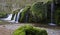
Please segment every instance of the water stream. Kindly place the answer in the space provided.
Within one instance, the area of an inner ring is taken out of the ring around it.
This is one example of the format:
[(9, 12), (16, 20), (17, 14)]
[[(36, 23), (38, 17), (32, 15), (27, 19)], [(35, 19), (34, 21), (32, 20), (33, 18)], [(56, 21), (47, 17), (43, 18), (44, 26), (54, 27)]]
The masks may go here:
[(16, 21), (17, 24), (21, 13), (23, 9), (22, 9), (18, 12), (17, 16)]
[(16, 15), (15, 13), (13, 20), (7, 21), (10, 22), (15, 22)]
[(12, 14), (9, 14), (7, 18), (3, 18), (0, 20), (11, 20), (12, 16)]
[(56, 26), (56, 24), (54, 24), (54, 19), (53, 18), (54, 14), (53, 16), (54, 10), (54, 5), (55, 7), (54, 2), (55, 1), (52, 1), (51, 6), (51, 23), (49, 23), (49, 25)]
[(7, 18), (3, 18), (0, 20), (4, 20), (9, 22), (13, 22), (18, 23), (19, 18), (21, 13), (23, 9), (21, 9), (16, 16), (16, 13), (13, 18), (13, 20), (11, 20), (13, 14), (9, 14)]

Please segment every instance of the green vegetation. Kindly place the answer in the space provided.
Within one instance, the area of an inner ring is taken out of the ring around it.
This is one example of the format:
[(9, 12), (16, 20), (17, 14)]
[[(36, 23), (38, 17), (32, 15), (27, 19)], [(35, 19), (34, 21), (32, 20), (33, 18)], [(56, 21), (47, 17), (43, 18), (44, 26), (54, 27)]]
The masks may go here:
[(30, 15), (29, 14), (30, 12), (29, 8), (30, 10), (30, 6), (26, 6), (23, 10), (21, 14), (21, 17), (19, 18), (19, 22), (24, 22), (26, 18), (26, 14)]
[(41, 29), (30, 25), (25, 25), (23, 26), (22, 26), (17, 29), (13, 32), (13, 35), (48, 35), (46, 30)]
[(43, 2), (36, 2), (38, 3), (34, 3), (31, 7), (31, 9), (33, 16), (40, 17), (42, 20), (42, 16), (43, 8)]
[[(20, 18), (19, 17), (19, 22), (24, 22), (26, 19), (26, 14), (28, 14), (28, 21), (26, 22), (34, 22), (35, 23), (36, 22), (41, 23), (39, 22), (44, 22), (44, 21), (46, 18), (46, 16), (44, 16), (45, 11), (44, 8), (45, 10), (44, 6), (45, 7), (43, 3), (44, 2), (36, 2), (31, 5), (33, 6), (30, 6), (26, 5), (26, 6), (22, 12)], [(40, 11), (40, 9), (41, 9), (41, 10)]]
[(1, 12), (0, 13), (0, 18), (5, 18), (7, 15), (7, 13)]
[[(24, 9), (21, 13), (19, 18), (19, 22), (29, 22), (38, 23), (46, 23), (44, 24), (52, 22), (51, 21), (51, 1), (49, 0), (41, 0), (43, 1), (39, 0), (32, 0), (28, 2), (27, 1), (29, 0), (23, 0), (25, 1), (21, 0), (21, 1), (22, 2), (18, 3), (18, 1), (16, 2), (21, 5), (19, 6), (23, 6), (20, 8), (24, 8)], [(58, 25), (60, 25), (60, 11), (59, 13), (60, 9), (59, 5), (58, 5), (55, 11), (54, 16), (55, 23)], [(14, 16), (16, 14), (17, 16), (17, 13), (21, 10), (19, 9), (18, 9), (14, 11), (13, 12), (12, 21)], [(5, 16), (5, 14), (1, 14), (3, 15), (0, 15), (0, 17)], [(26, 20), (26, 16), (28, 16), (27, 20), (28, 19), (27, 21)], [(30, 2), (31, 2), (31, 3), (30, 4)]]
[(57, 25), (60, 25), (60, 7), (58, 7), (57, 9), (56, 7), (55, 14), (55, 21)]
[(44, 9), (43, 4), (43, 2), (37, 2), (33, 3), (33, 5), (31, 6), (31, 10), (34, 17), (34, 21), (37, 22), (39, 22), (43, 20), (44, 19), (43, 16)]

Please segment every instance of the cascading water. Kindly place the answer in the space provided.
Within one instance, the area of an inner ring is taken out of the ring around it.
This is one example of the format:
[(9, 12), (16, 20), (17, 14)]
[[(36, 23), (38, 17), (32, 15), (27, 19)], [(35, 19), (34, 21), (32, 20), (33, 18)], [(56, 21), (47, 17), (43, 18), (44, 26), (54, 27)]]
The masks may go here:
[(15, 13), (13, 20), (7, 22), (15, 22), (16, 16), (16, 15)]
[(9, 14), (7, 18), (3, 18), (0, 20), (11, 20), (12, 16), (12, 14)]
[(13, 20), (14, 22), (16, 18), (16, 13)]
[(22, 9), (18, 12), (17, 16), (16, 13), (13, 18), (13, 20), (11, 20), (13, 14), (9, 14), (7, 18), (0, 19), (3, 20), (7, 20), (9, 22), (13, 22), (18, 23), (18, 22), (20, 15), (20, 13), (24, 10)]
[(17, 24), (20, 16), (20, 13), (24, 10), (22, 9), (18, 12), (17, 16), (16, 21)]
[(53, 16), (54, 8), (54, 0), (51, 4), (51, 23), (49, 23), (49, 25), (56, 26), (56, 24), (54, 24)]

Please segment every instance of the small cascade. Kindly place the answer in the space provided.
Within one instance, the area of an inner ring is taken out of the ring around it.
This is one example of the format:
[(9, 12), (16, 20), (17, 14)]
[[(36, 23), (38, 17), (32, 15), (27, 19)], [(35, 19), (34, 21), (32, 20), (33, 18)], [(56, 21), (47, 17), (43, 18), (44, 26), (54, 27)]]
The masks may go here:
[(54, 24), (53, 14), (54, 12), (54, 8), (55, 4), (54, 6), (54, 1), (52, 1), (51, 6), (51, 23), (49, 23), (49, 25), (56, 26), (56, 24)]
[(9, 14), (7, 18), (3, 18), (0, 20), (11, 20), (12, 16), (12, 14)]
[(15, 13), (13, 20), (7, 22), (15, 22), (16, 16), (16, 15)]
[[(14, 14), (9, 14), (8, 17), (3, 19), (4, 20), (9, 20), (6, 22), (18, 23), (18, 21), (20, 17), (20, 15), (23, 10), (22, 8), (18, 13), (17, 15), (15, 14), (13, 18), (13, 20), (11, 20), (11, 19), (13, 15)], [(26, 18), (25, 22), (27, 22), (28, 18), (28, 14), (26, 14)]]
[(19, 17), (20, 17), (20, 13), (21, 13), (23, 9), (21, 9), (18, 13), (17, 15), (15, 14), (12, 21), (11, 19), (13, 15), (14, 14), (9, 14), (7, 18), (3, 18), (0, 20), (7, 20), (7, 22), (13, 22), (18, 23)]
[(16, 21), (17, 24), (20, 16), (20, 13), (24, 10), (22, 9), (18, 12), (17, 16)]

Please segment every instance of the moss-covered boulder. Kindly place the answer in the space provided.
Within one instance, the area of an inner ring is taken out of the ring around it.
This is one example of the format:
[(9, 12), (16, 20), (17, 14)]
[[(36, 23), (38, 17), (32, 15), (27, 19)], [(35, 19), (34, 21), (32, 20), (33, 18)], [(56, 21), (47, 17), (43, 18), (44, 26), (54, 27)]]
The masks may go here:
[(33, 15), (39, 17), (39, 15), (41, 19), (42, 18), (43, 6), (43, 2), (38, 2), (34, 3), (31, 7), (31, 10)]
[(39, 22), (39, 23), (43, 21), (45, 19), (46, 19), (44, 15), (45, 13), (45, 9), (44, 11), (45, 7), (43, 2), (36, 2), (34, 3), (33, 3), (30, 10), (32, 11), (33, 18), (34, 22)]
[(13, 35), (48, 35), (46, 30), (41, 29), (30, 25), (25, 25), (23, 26), (22, 26), (17, 29), (13, 32)]
[(28, 22), (29, 21), (30, 11), (30, 6), (26, 6), (20, 14), (19, 21), (20, 22)]

